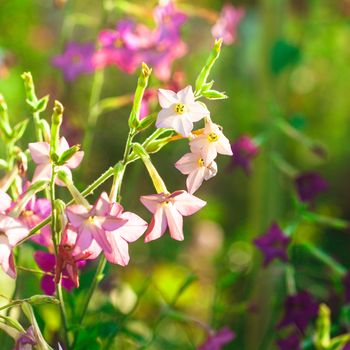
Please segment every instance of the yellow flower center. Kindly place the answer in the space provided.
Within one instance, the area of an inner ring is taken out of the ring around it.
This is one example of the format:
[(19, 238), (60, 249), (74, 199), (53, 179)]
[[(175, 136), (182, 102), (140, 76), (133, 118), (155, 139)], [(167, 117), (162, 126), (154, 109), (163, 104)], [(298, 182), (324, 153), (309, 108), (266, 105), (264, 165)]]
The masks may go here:
[(29, 210), (25, 210), (27, 211), (24, 211), (22, 215), (25, 217), (28, 217), (33, 215), (34, 214), (33, 211)]
[(90, 216), (88, 219), (88, 222), (91, 224), (95, 223), (94, 222), (94, 216)]
[(216, 133), (212, 132), (208, 134), (208, 138), (207, 136), (209, 142), (215, 142), (217, 141), (219, 137)]
[(114, 45), (116, 48), (120, 48), (123, 47), (124, 43), (123, 39), (119, 38), (118, 38), (114, 41)]
[(200, 167), (204, 166), (204, 162), (203, 158), (200, 158), (198, 161), (198, 163)]
[(179, 104), (175, 104), (174, 109), (174, 110), (177, 114), (181, 115), (185, 113), (185, 105), (181, 103), (177, 103)]

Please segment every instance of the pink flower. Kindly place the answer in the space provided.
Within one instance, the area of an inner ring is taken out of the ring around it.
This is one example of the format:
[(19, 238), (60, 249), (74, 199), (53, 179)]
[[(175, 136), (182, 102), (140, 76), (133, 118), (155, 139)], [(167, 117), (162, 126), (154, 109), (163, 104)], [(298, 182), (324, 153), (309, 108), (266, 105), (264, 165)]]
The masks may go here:
[[(36, 142), (34, 143), (29, 143), (29, 148), (33, 161), (38, 165), (34, 173), (32, 182), (39, 180), (50, 180), (52, 173), (52, 164), (50, 158), (50, 147), (49, 143), (45, 142)], [(83, 151), (78, 151), (63, 165), (59, 166), (60, 169), (65, 171), (67, 175), (71, 177), (71, 173), (70, 169), (78, 167), (82, 160), (84, 153)], [(68, 141), (62, 136), (59, 142), (58, 156), (62, 155), (62, 153), (69, 149)], [(57, 180), (57, 184), (62, 185), (64, 184), (61, 181)]]
[[(24, 211), (20, 214), (19, 219), (28, 229), (32, 229), (42, 221), (46, 219), (51, 213), (51, 205), (49, 200), (45, 198), (37, 198), (36, 199), (34, 195), (31, 200), (27, 204)], [(39, 234), (34, 235), (31, 239), (37, 243), (44, 246), (49, 247), (53, 246), (50, 225), (48, 224), (41, 229)]]
[(205, 343), (200, 346), (197, 350), (221, 350), (225, 345), (229, 343), (236, 337), (235, 333), (231, 331), (228, 327), (225, 327), (210, 335), (205, 342)]
[(106, 258), (109, 262), (114, 264), (118, 264), (122, 266), (126, 266), (130, 259), (128, 249), (128, 244), (135, 241), (144, 233), (147, 228), (147, 222), (134, 213), (128, 212), (123, 212), (123, 207), (118, 203), (113, 203), (110, 213), (113, 217), (118, 217), (126, 222), (120, 227), (114, 230), (106, 232), (108, 241), (109, 241), (112, 247), (112, 252), (104, 251)]
[(29, 231), (20, 221), (12, 217), (0, 214), (0, 264), (4, 272), (7, 273), (10, 277), (14, 278), (16, 277), (16, 273), (13, 254), (13, 248), (24, 238), (28, 235)]
[(217, 166), (214, 160), (208, 165), (206, 166), (202, 157), (201, 154), (195, 153), (186, 153), (174, 166), (183, 174), (188, 175), (186, 183), (187, 187), (189, 193), (192, 194), (200, 187), (204, 180), (208, 180), (216, 175), (217, 171)]
[(103, 192), (98, 199), (92, 208), (89, 209), (82, 205), (71, 205), (65, 210), (69, 221), (72, 226), (77, 229), (78, 233), (77, 244), (82, 251), (88, 248), (92, 243), (94, 239), (105, 253), (112, 253), (113, 249), (112, 245), (107, 238), (106, 232), (115, 230), (125, 224), (127, 220), (119, 218), (115, 215), (110, 215), (112, 205), (109, 200), (107, 193)]
[(173, 129), (184, 137), (188, 137), (193, 128), (193, 123), (198, 121), (210, 114), (204, 104), (195, 101), (194, 93), (191, 86), (188, 86), (177, 93), (170, 90), (159, 89), (158, 95), (159, 103), (163, 109), (159, 112), (156, 124), (157, 128), (169, 128)]
[(173, 239), (182, 241), (184, 239), (183, 230), (183, 220), (182, 216), (188, 216), (193, 214), (206, 205), (206, 202), (192, 195), (185, 191), (182, 190), (176, 191), (171, 194), (164, 194), (164, 193), (142, 196), (140, 199), (142, 203), (153, 215), (152, 220), (145, 235), (145, 242), (147, 242), (160, 238), (165, 232), (168, 226), (169, 228), (170, 235)]
[(220, 127), (210, 121), (206, 123), (203, 133), (196, 137), (190, 142), (191, 152), (201, 154), (205, 165), (209, 165), (216, 157), (218, 153), (226, 155), (232, 155), (231, 145), (229, 141), (223, 134)]
[(221, 11), (220, 16), (216, 23), (212, 28), (212, 33), (213, 37), (217, 39), (222, 38), (224, 43), (228, 45), (233, 43), (236, 39), (237, 35), (237, 28), (245, 12), (242, 8), (236, 8), (230, 4), (226, 4)]

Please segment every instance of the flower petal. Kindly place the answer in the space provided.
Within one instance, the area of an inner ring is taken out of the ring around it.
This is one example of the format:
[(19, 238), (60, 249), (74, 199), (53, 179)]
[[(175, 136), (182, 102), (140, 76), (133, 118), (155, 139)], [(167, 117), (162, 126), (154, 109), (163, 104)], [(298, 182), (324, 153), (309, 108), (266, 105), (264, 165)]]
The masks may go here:
[(39, 180), (50, 180), (51, 178), (52, 171), (52, 167), (50, 163), (43, 163), (39, 165), (35, 169), (32, 181), (33, 183)]
[(53, 272), (55, 269), (56, 264), (56, 260), (55, 255), (44, 251), (35, 251), (33, 255), (35, 261), (39, 267), (39, 268), (45, 272)]
[(186, 181), (186, 185), (189, 193), (192, 194), (202, 185), (204, 178), (204, 176), (206, 169), (203, 165), (202, 167), (200, 167), (196, 170), (189, 174)]
[(44, 164), (49, 163), (50, 159), (49, 160), (50, 145), (46, 142), (37, 142), (33, 143), (29, 143), (28, 147), (32, 157), (33, 161), (37, 164)]
[(107, 236), (112, 248), (111, 252), (105, 252), (106, 259), (110, 262), (114, 264), (118, 264), (122, 266), (126, 266), (128, 263), (130, 259), (128, 249), (128, 244), (124, 239), (120, 237), (116, 230), (115, 232), (108, 232)]
[(146, 233), (145, 234), (145, 241), (146, 243), (159, 238), (165, 233), (167, 226), (167, 221), (164, 210), (163, 211), (163, 206), (160, 206), (154, 214), (152, 218), (151, 222)]
[(2, 190), (0, 190), (0, 211), (3, 212), (10, 208), (11, 206), (12, 201), (10, 196)]
[(170, 236), (175, 240), (181, 241), (184, 240), (183, 229), (183, 220), (182, 216), (177, 210), (175, 206), (171, 204), (164, 206), (164, 209), (166, 216), (169, 228)]
[(183, 174), (187, 175), (199, 168), (199, 164), (198, 162), (201, 156), (197, 154), (191, 153), (187, 153), (182, 157), (175, 163), (175, 167)]
[(54, 295), (55, 293), (56, 286), (55, 285), (53, 276), (50, 276), (46, 275), (42, 277), (41, 282), (41, 288), (47, 296), (48, 295)]
[(162, 89), (159, 89), (158, 92), (158, 97), (159, 103), (162, 108), (168, 108), (172, 105), (178, 102), (178, 97), (176, 93), (174, 91)]
[(201, 119), (210, 115), (210, 113), (206, 106), (203, 104), (199, 102), (195, 102), (188, 105), (187, 104), (188, 112), (191, 116), (191, 120), (194, 122), (201, 120)]
[(191, 215), (195, 213), (206, 205), (206, 202), (202, 200), (197, 197), (192, 195), (185, 191), (177, 191), (173, 193), (172, 192), (171, 198), (172, 196), (174, 205), (181, 215), (186, 216), (187, 216)]
[(162, 192), (161, 194), (157, 194), (142, 196), (140, 198), (141, 203), (152, 213), (154, 214), (157, 211), (160, 204), (161, 203), (166, 199), (166, 197)]
[(71, 169), (73, 169), (79, 166), (84, 156), (84, 151), (77, 151), (66, 163), (66, 165)]
[(79, 228), (83, 223), (89, 216), (89, 212), (85, 206), (81, 205), (70, 205), (70, 206), (66, 208), (66, 214), (68, 218), (69, 221), (73, 227)]
[(144, 233), (148, 226), (147, 222), (137, 215), (133, 213), (129, 212), (124, 212), (121, 216), (122, 219), (126, 219), (127, 220), (126, 224), (125, 224), (117, 230), (118, 234), (125, 240), (130, 243), (135, 241)]
[(179, 101), (184, 104), (187, 105), (191, 104), (195, 102), (194, 94), (191, 85), (189, 85), (183, 89), (179, 91), (178, 90), (177, 96)]

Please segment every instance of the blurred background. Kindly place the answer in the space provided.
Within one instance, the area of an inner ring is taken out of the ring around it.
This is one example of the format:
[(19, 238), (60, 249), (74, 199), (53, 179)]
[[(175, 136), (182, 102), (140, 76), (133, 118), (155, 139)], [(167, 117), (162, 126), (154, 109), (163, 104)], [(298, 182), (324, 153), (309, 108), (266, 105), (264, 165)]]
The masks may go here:
[[(145, 245), (141, 239), (130, 246), (131, 260), (127, 268), (109, 264), (107, 274), (94, 297), (77, 349), (196, 349), (208, 339), (207, 328), (217, 331), (228, 326), (236, 337), (221, 348), (242, 350), (299, 349), (283, 347), (276, 341), (288, 337), (292, 331), (277, 326), (286, 313), (286, 296), (307, 290), (317, 303), (324, 302), (332, 309), (335, 336), (348, 330), (344, 277), (350, 263), (349, 246), (350, 194), (347, 184), (350, 175), (349, 158), (350, 99), (346, 96), (350, 79), (350, 0), (318, 0), (184, 1), (175, 2), (176, 8), (188, 17), (181, 26), (181, 38), (187, 47), (186, 53), (173, 60), (169, 78), (152, 76), (146, 108), (151, 112), (159, 110), (154, 93), (159, 86), (178, 90), (194, 82), (214, 43), (212, 28), (217, 21), (224, 6), (233, 6), (243, 14), (235, 26), (236, 36), (232, 42), (223, 44), (221, 55), (211, 73), (216, 89), (226, 92), (230, 99), (206, 102), (214, 121), (223, 126), (225, 134), (233, 145), (234, 157), (219, 157), (217, 176), (203, 184), (195, 194), (209, 203), (197, 214), (185, 220), (185, 242), (174, 241), (167, 234), (161, 239)], [(8, 103), (11, 120), (19, 121), (30, 116), (20, 75), (26, 71), (32, 72), (38, 96), (51, 95), (46, 116), (49, 120), (54, 99), (58, 99), (65, 107), (63, 134), (71, 144), (78, 143), (89, 148), (80, 168), (74, 172), (75, 183), (81, 190), (121, 158), (128, 130), (127, 122), (139, 69), (131, 73), (113, 63), (93, 72), (80, 74), (68, 81), (54, 58), (63, 55), (69, 42), (97, 45), (100, 31), (108, 29), (113, 30), (120, 19), (128, 19), (151, 28), (155, 28), (153, 13), (158, 1), (78, 0), (35, 1), (25, 0), (1, 0), (0, 5), (0, 90)], [(155, 192), (141, 162), (136, 162), (128, 168), (122, 193), (122, 203), (126, 210), (135, 212), (149, 222), (151, 216), (139, 201), (139, 196)], [(187, 141), (176, 141), (166, 146), (151, 158), (170, 190), (185, 189), (185, 178), (173, 165), (188, 149)], [(272, 223), (276, 221), (291, 239), (288, 248), (288, 262), (275, 259), (267, 267), (263, 265), (264, 253), (255, 246), (254, 239), (266, 233)], [(58, 308), (44, 306), (35, 309), (46, 340), (56, 344), (60, 325)], [(96, 265), (92, 262), (81, 271), (81, 288), (65, 295), (72, 319), (90, 283)], [(20, 270), (15, 295), (22, 298), (40, 293), (40, 275)], [(37, 267), (31, 253), (38, 248), (33, 243), (20, 248), (18, 265)], [(305, 332), (298, 331), (298, 339), (303, 349), (314, 349), (310, 340), (316, 329), (312, 316)], [(10, 295), (14, 288), (13, 281), (1, 274), (0, 294)], [(311, 173), (323, 179), (318, 192), (313, 181), (298, 185), (297, 179)], [(34, 137), (34, 127), (30, 124), (22, 142), (23, 149)], [(96, 117), (90, 110), (106, 98), (112, 98)], [(244, 134), (254, 151), (237, 143)], [(1, 333), (6, 350), (12, 342)], [(302, 190), (313, 193), (304, 199)], [(68, 199), (67, 193), (62, 189), (61, 198)], [(107, 182), (103, 188), (108, 191), (112, 183)], [(310, 245), (318, 250), (310, 253)], [(336, 274), (338, 266), (343, 273)]]

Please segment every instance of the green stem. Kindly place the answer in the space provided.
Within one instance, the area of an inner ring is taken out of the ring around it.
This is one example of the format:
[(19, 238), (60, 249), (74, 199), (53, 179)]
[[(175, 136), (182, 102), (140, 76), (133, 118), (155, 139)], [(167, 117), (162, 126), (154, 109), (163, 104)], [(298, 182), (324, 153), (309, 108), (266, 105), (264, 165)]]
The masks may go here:
[(343, 277), (346, 274), (347, 270), (346, 268), (326, 253), (317, 247), (309, 243), (305, 243), (301, 245), (304, 248), (311, 254), (316, 258), (332, 269), (339, 277)]
[(93, 141), (93, 134), (97, 121), (99, 114), (94, 112), (95, 110), (94, 106), (98, 103), (101, 93), (104, 77), (104, 70), (99, 70), (95, 72), (91, 93), (89, 105), (89, 112), (87, 120), (85, 132), (83, 142), (83, 147), (85, 154), (85, 160), (87, 165), (90, 157), (92, 141)]
[(62, 290), (62, 286), (61, 281), (57, 284), (56, 285), (56, 290), (57, 296), (60, 302), (59, 304), (60, 306), (60, 312), (63, 324), (64, 330), (64, 339), (67, 349), (67, 350), (71, 349), (74, 349), (74, 347), (71, 348), (70, 345), (68, 334), (68, 328), (69, 330), (67, 319), (68, 319), (67, 316), (64, 299)]

